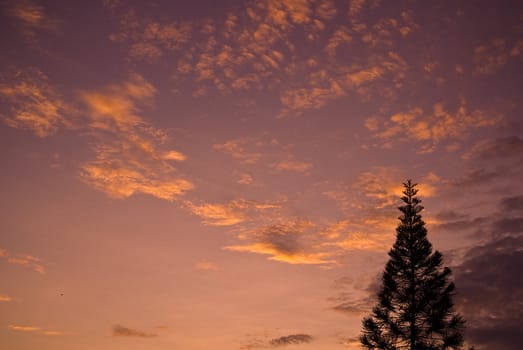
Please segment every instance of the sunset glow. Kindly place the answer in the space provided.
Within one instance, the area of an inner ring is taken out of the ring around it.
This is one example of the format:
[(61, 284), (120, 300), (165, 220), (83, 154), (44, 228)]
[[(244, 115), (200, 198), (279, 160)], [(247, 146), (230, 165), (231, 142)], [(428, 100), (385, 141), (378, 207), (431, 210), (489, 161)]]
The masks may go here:
[(394, 239), (403, 184), (408, 178), (418, 183), (430, 240), (452, 269), (457, 289), (455, 304), (467, 321), (466, 342), (480, 350), (521, 348), (523, 285), (519, 268), (523, 263), (523, 8), (521, 1), (247, 0), (144, 1), (122, 0), (67, 1), (51, 0), (7, 0), (0, 2), (0, 130), (2, 171), (0, 177), (0, 348), (8, 350), (149, 350), (358, 349), (362, 317), (373, 307), (379, 277)]

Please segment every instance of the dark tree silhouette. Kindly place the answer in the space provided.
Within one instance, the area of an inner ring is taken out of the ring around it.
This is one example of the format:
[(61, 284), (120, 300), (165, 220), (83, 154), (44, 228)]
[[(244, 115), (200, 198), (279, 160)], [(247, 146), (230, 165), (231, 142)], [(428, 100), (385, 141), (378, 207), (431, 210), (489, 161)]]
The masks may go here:
[(382, 288), (378, 295), (379, 300), (371, 315), (362, 320), (363, 329), (360, 341), (364, 348), (371, 349), (400, 350), (398, 349), (425, 350), (462, 349), (464, 322), (462, 316), (454, 312), (452, 298), (455, 288), (454, 283), (450, 281), (451, 271), (448, 267), (442, 267), (442, 254), (437, 251), (433, 253), (431, 244), (427, 238), (427, 230), (420, 214), (423, 208), (420, 204), (421, 200), (416, 197), (418, 191), (415, 184), (408, 180), (404, 185), (402, 200), (405, 204), (398, 209), (403, 213), (399, 218), (400, 222), (396, 230), (396, 241), (388, 254), (390, 258), (386, 265), (382, 278)]

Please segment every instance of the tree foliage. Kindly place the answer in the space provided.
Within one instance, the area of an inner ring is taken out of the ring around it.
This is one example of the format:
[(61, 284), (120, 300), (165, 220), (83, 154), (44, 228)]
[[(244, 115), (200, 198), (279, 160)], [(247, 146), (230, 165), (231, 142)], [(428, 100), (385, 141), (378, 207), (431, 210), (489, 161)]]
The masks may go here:
[(447, 267), (443, 267), (442, 254), (437, 251), (433, 252), (432, 246), (427, 237), (427, 230), (420, 214), (424, 207), (420, 205), (421, 200), (416, 197), (418, 191), (415, 184), (408, 180), (404, 185), (402, 200), (405, 204), (398, 208), (403, 213), (399, 218), (400, 222), (396, 230), (396, 241), (388, 254), (390, 258), (386, 265), (382, 278), (382, 288), (378, 295), (378, 301), (370, 316), (363, 319), (363, 329), (360, 341), (364, 348), (369, 349), (400, 350), (398, 349), (425, 350), (462, 349), (464, 322), (462, 316), (454, 312), (452, 299), (455, 287), (451, 279), (451, 270)]

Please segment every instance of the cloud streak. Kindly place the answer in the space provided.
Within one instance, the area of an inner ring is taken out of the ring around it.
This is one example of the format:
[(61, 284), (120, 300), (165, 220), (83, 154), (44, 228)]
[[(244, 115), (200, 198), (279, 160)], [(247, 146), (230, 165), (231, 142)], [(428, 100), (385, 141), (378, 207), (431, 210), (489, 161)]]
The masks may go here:
[(31, 333), (35, 333), (48, 336), (58, 336), (63, 335), (63, 332), (51, 330), (46, 330), (36, 326), (18, 325), (9, 325), (6, 327), (10, 330), (18, 332)]
[(293, 334), (285, 336), (284, 336), (270, 340), (269, 344), (273, 347), (279, 347), (288, 345), (299, 344), (310, 343), (313, 339), (312, 335), (306, 334)]
[(9, 264), (21, 266), (32, 270), (41, 274), (46, 274), (46, 269), (41, 259), (32, 255), (18, 253), (14, 254), (9, 252), (5, 249), (0, 249), (0, 258), (4, 258)]
[(152, 333), (148, 333), (140, 330), (130, 328), (119, 325), (115, 325), (112, 329), (112, 335), (116, 337), (123, 337), (144, 338), (150, 338), (157, 337), (157, 334)]

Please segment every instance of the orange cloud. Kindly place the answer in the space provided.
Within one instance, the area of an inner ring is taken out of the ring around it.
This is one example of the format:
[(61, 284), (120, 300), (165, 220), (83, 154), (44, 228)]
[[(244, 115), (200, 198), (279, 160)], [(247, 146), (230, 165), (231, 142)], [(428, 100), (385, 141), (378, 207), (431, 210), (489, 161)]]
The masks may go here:
[(365, 124), (368, 130), (373, 132), (374, 137), (384, 140), (386, 145), (395, 140), (401, 140), (398, 136), (404, 136), (404, 140), (413, 140), (422, 142), (423, 146), (418, 153), (428, 153), (433, 151), (438, 143), (447, 140), (451, 140), (455, 143), (465, 137), (471, 129), (498, 125), (504, 119), (499, 115), (488, 115), (480, 110), (475, 110), (471, 112), (467, 111), (466, 101), (462, 97), (459, 108), (453, 113), (446, 110), (442, 103), (438, 103), (434, 104), (432, 114), (427, 114), (420, 108), (414, 108), (408, 111), (394, 114), (387, 121), (382, 122), (380, 126), (378, 120), (374, 118), (368, 119)]
[(140, 170), (136, 170), (134, 165), (116, 160), (106, 160), (99, 157), (101, 159), (84, 164), (82, 168), (81, 175), (85, 182), (89, 184), (95, 188), (104, 192), (111, 197), (116, 198), (126, 198), (136, 193), (142, 193), (151, 195), (158, 198), (170, 201), (190, 190), (194, 188), (193, 184), (187, 180), (181, 179), (169, 179), (165, 174), (164, 176), (156, 174), (152, 171), (147, 171), (144, 175)]
[(328, 41), (325, 48), (327, 52), (330, 56), (336, 56), (336, 50), (339, 46), (344, 44), (348, 44), (352, 41), (352, 37), (349, 32), (349, 28), (342, 26), (336, 30)]
[(300, 264), (321, 265), (326, 267), (331, 266), (337, 262), (333, 258), (333, 252), (327, 249), (321, 243), (326, 237), (319, 234), (317, 226), (312, 222), (305, 220), (289, 220), (281, 219), (276, 222), (258, 228), (241, 230), (238, 237), (243, 243), (227, 246), (224, 249), (237, 252), (245, 252), (268, 255), (270, 260), (294, 264)]
[(204, 259), (198, 262), (194, 265), (194, 268), (198, 270), (211, 271), (219, 271), (220, 269), (217, 265)]
[(115, 198), (125, 198), (137, 193), (148, 194), (161, 199), (173, 200), (194, 188), (193, 184), (185, 179), (177, 178), (175, 169), (169, 161), (184, 161), (188, 158), (178, 150), (163, 150), (162, 144), (168, 140), (167, 135), (161, 130), (153, 128), (139, 115), (141, 106), (152, 106), (152, 99), (156, 92), (156, 88), (139, 75), (134, 74), (126, 81), (120, 84), (111, 85), (99, 91), (82, 92), (81, 97), (89, 109), (88, 118), (90, 131), (97, 136), (97, 143), (92, 147), (96, 154), (96, 159), (86, 163), (82, 166), (81, 176), (85, 182)]
[(7, 328), (14, 331), (30, 333), (36, 333), (44, 335), (52, 336), (56, 336), (64, 334), (62, 333), (64, 332), (46, 330), (39, 327), (34, 326), (14, 325), (8, 325)]
[(186, 201), (186, 205), (192, 213), (201, 217), (204, 224), (212, 226), (231, 226), (239, 224), (243, 222), (251, 220), (265, 210), (276, 209), (280, 208), (279, 204), (263, 203), (241, 199), (237, 199), (221, 204), (215, 204), (205, 203), (198, 205)]
[(7, 2), (8, 9), (7, 13), (17, 20), (18, 28), (26, 40), (33, 42), (36, 32), (43, 29), (48, 30), (57, 28), (57, 22), (52, 20), (44, 13), (44, 9), (41, 5), (29, 0), (22, 0), (20, 1), (11, 1)]
[(313, 165), (310, 163), (292, 160), (283, 160), (273, 165), (274, 168), (280, 170), (299, 172), (306, 172), (311, 169)]
[(0, 87), (0, 97), (11, 104), (11, 111), (9, 115), (3, 116), (5, 123), (14, 128), (28, 129), (34, 132), (38, 137), (45, 137), (55, 133), (61, 126), (71, 126), (71, 122), (64, 117), (65, 112), (70, 110), (56, 91), (49, 85), (47, 76), (36, 68), (31, 68), (27, 70), (15, 72), (11, 78), (3, 77)]
[(12, 301), (12, 298), (6, 295), (0, 295), (0, 302), (8, 302)]
[(490, 75), (502, 69), (512, 58), (519, 57), (523, 51), (523, 40), (510, 41), (504, 38), (496, 38), (484, 45), (479, 46), (474, 49), (474, 54), (475, 72), (484, 75)]
[(247, 185), (253, 183), (253, 178), (250, 174), (246, 173), (241, 173), (240, 175), (239, 173), (239, 178), (237, 182), (240, 184)]
[(32, 269), (32, 270), (41, 274), (45, 274), (46, 271), (41, 259), (31, 255), (25, 254), (12, 254), (8, 252), (8, 251), (4, 249), (0, 249), (0, 257), (4, 257), (9, 264), (17, 265)]
[(203, 223), (207, 225), (218, 226), (228, 226), (235, 225), (242, 222), (247, 219), (243, 210), (245, 208), (244, 203), (237, 201), (233, 201), (226, 204), (209, 204), (195, 205), (189, 202), (189, 207), (193, 213), (203, 218)]
[(248, 164), (255, 164), (262, 157), (261, 153), (247, 151), (246, 148), (250, 141), (246, 138), (241, 138), (227, 141), (223, 144), (217, 144), (213, 145), (214, 149), (228, 154), (235, 159), (239, 160), (243, 163)]

